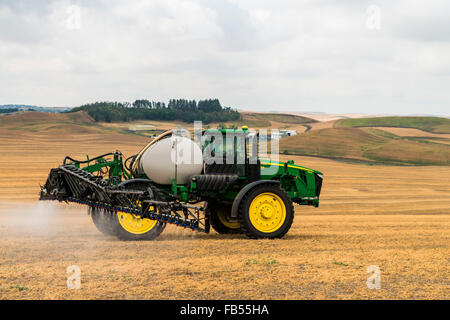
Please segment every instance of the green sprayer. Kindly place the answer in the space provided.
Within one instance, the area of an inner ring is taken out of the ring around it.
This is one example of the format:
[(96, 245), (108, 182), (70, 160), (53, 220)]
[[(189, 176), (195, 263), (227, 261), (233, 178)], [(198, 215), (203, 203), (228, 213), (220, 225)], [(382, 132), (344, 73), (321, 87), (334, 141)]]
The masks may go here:
[(152, 240), (163, 232), (168, 223), (201, 232), (209, 233), (211, 225), (219, 234), (242, 233), (251, 238), (281, 238), (290, 230), (294, 217), (293, 204), (318, 206), (323, 177), (322, 173), (296, 164), (291, 160), (284, 162), (260, 159), (258, 145), (259, 134), (243, 129), (209, 129), (194, 133), (194, 140), (188, 132), (179, 129), (166, 131), (152, 141), (137, 154), (126, 158), (118, 151), (85, 160), (76, 160), (67, 156), (60, 167), (51, 169), (47, 180), (40, 193), (40, 200), (55, 200), (86, 205), (95, 225), (102, 233), (115, 236), (122, 240)]

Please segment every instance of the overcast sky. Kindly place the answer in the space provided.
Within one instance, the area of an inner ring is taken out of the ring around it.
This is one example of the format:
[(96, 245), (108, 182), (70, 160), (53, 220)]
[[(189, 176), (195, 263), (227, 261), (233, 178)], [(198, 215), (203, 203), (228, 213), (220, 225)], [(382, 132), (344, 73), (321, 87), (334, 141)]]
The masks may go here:
[(263, 111), (299, 111), (338, 113), (399, 114), (425, 114), (450, 115), (450, 1), (432, 1), (294, 0), (74, 0), (0, 0), (0, 104), (27, 104), (47, 106), (74, 106), (99, 100), (130, 101), (143, 98), (166, 101), (170, 98), (199, 99), (217, 97), (226, 106)]

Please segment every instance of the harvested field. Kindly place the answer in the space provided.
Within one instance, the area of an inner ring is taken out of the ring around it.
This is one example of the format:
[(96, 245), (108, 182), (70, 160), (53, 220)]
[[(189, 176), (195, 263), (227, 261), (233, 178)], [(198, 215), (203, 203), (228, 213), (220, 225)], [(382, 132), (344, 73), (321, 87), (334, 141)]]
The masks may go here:
[(398, 136), (407, 137), (428, 137), (437, 138), (450, 139), (450, 134), (443, 134), (437, 133), (437, 134), (417, 129), (411, 128), (379, 127), (372, 127), (375, 129), (383, 130), (396, 135)]
[[(297, 163), (323, 171), (325, 178), (320, 208), (295, 206), (296, 216), (292, 229), (285, 238), (277, 240), (249, 240), (240, 235), (197, 234), (170, 226), (155, 242), (122, 242), (99, 233), (86, 214), (86, 209), (75, 205), (40, 203), (36, 201), (40, 183), (44, 182), (50, 168), (58, 165), (67, 154), (80, 158), (120, 149), (126, 156), (136, 152), (149, 140), (143, 137), (119, 134), (77, 133), (54, 131), (36, 132), (0, 129), (0, 270), (0, 299), (9, 299), (263, 299), (449, 299), (450, 189), (450, 167), (408, 167), (355, 165), (318, 158), (287, 156)], [(81, 268), (81, 290), (68, 290), (66, 268), (74, 264)], [(369, 276), (366, 271), (371, 264), (381, 268), (381, 290), (369, 290), (365, 284)]]
[(425, 131), (417, 129), (412, 128), (378, 127), (374, 127), (372, 128), (385, 131), (400, 137), (406, 137), (419, 138), (423, 141), (434, 142), (432, 143), (450, 144), (450, 134), (440, 133), (432, 133)]
[(340, 120), (336, 122), (336, 127), (387, 127), (410, 128), (414, 128), (433, 133), (450, 133), (450, 119), (438, 117), (408, 117), (384, 117), (368, 118), (346, 119)]

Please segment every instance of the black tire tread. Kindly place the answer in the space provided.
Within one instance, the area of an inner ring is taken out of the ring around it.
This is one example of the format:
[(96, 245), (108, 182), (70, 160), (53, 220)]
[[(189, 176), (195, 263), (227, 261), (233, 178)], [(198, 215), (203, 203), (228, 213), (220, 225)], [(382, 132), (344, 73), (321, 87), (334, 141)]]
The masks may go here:
[[(265, 183), (257, 186), (250, 190), (246, 194), (242, 199), (239, 205), (238, 213), (238, 217), (242, 232), (248, 237), (252, 239), (264, 238), (268, 238), (272, 239), (277, 238), (282, 238), (290, 229), (292, 225), (294, 218), (294, 209), (292, 201), (286, 191), (279, 187), (269, 183)], [(249, 198), (254, 191), (258, 189), (264, 189), (268, 188), (275, 189), (282, 194), (284, 198), (289, 199), (285, 202), (287, 217), (287, 223), (283, 229), (282, 232), (274, 236), (269, 236), (265, 237), (259, 236), (253, 233), (246, 223), (244, 213), (246, 205), (249, 200)], [(289, 211), (293, 214), (288, 214)]]
[[(210, 212), (210, 223), (212, 227), (217, 233), (222, 234), (240, 234), (244, 233), (242, 232), (241, 228), (237, 229), (233, 229), (226, 226), (221, 222), (218, 216), (217, 210), (220, 205), (219, 203), (215, 202), (209, 202), (208, 205), (208, 209)], [(231, 213), (231, 204), (229, 210)]]
[(113, 219), (113, 214), (111, 213), (105, 212), (98, 208), (94, 207), (89, 207), (88, 209), (88, 213), (89, 213), (94, 224), (98, 231), (99, 231), (103, 234), (109, 236), (114, 236), (115, 234)]

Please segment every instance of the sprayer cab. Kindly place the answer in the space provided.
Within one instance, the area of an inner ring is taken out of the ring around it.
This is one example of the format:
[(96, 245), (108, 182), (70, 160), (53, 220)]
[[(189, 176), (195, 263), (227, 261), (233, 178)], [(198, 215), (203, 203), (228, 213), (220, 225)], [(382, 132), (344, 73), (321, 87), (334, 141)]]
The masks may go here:
[(211, 226), (219, 233), (244, 233), (251, 238), (278, 238), (287, 233), (292, 223), (294, 214), (293, 203), (318, 206), (323, 176), (320, 172), (294, 164), (292, 160), (286, 162), (258, 159), (258, 135), (245, 128), (241, 129), (210, 129), (194, 133), (193, 139), (187, 131), (170, 130), (157, 137), (139, 152), (123, 161), (124, 157), (119, 151), (82, 161), (66, 157), (60, 167), (52, 169), (45, 184), (41, 189), (40, 199), (73, 202), (87, 205), (95, 225), (102, 233), (113, 234), (124, 240), (152, 240), (161, 233), (168, 222), (197, 231), (209, 232)]

